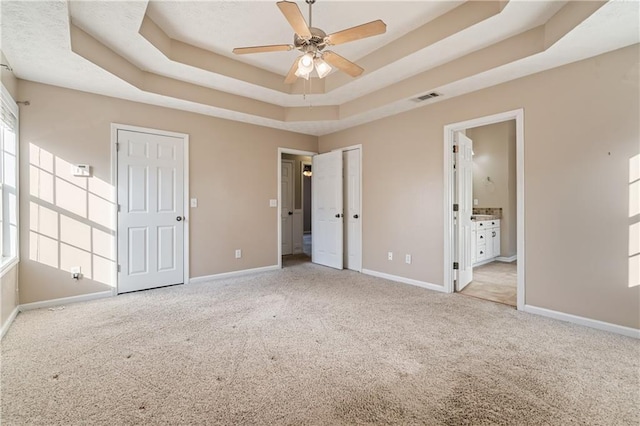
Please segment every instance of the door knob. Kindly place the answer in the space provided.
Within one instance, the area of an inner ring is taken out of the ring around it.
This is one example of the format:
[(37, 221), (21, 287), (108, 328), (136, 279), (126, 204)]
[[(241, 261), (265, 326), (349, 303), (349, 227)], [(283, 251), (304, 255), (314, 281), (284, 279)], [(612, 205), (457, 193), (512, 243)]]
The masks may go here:
[(335, 217), (338, 218), (342, 217), (342, 214), (337, 214), (339, 213), (335, 214)]
[(293, 212), (288, 212), (288, 215), (293, 215)]
[(359, 217), (358, 213), (357, 215), (356, 213), (353, 217), (354, 219), (358, 219)]
[(175, 219), (178, 221), (182, 221), (183, 219), (183, 217), (181, 216), (179, 216)]

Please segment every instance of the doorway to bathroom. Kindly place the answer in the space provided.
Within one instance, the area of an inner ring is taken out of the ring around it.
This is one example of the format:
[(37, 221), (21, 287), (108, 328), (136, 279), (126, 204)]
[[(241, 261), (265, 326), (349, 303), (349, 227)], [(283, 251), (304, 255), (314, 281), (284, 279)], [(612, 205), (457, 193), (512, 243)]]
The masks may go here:
[(445, 246), (445, 284), (449, 291), (509, 305), (522, 309), (524, 305), (524, 232), (523, 153), (522, 110), (519, 110), (445, 126), (446, 153), (445, 158), (446, 217)]

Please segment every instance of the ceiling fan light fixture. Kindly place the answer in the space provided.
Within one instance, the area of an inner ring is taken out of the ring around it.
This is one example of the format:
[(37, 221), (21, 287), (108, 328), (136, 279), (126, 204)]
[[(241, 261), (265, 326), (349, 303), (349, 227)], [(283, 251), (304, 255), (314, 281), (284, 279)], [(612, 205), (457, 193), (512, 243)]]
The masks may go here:
[(312, 52), (308, 52), (301, 57), (298, 63), (298, 69), (296, 75), (301, 76), (297, 74), (308, 75), (313, 71), (314, 63), (314, 56)]
[(316, 71), (317, 71), (319, 78), (323, 78), (325, 77), (331, 72), (332, 68), (330, 65), (321, 58), (316, 58), (314, 61)]

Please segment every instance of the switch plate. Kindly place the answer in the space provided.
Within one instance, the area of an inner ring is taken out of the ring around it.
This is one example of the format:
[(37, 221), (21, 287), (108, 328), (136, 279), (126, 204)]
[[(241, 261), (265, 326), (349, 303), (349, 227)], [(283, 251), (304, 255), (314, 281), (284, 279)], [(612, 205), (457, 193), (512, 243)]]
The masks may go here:
[(79, 164), (75, 165), (71, 165), (71, 173), (73, 176), (82, 177), (90, 177), (91, 175), (91, 166), (86, 164)]
[(411, 264), (412, 260), (412, 256), (410, 254), (406, 254), (405, 257), (405, 263), (407, 264)]
[(236, 259), (240, 259), (242, 257), (242, 253), (241, 249), (236, 249), (235, 252), (235, 257)]
[(195, 208), (198, 206), (197, 198), (191, 198), (190, 201), (190, 207)]
[(393, 252), (388, 252), (388, 260), (391, 260), (389, 261), (393, 260)]
[(479, 200), (478, 199), (474, 199), (473, 201), (473, 205), (477, 206), (479, 204)]
[(269, 206), (272, 207), (277, 207), (277, 199), (270, 199), (269, 202)]

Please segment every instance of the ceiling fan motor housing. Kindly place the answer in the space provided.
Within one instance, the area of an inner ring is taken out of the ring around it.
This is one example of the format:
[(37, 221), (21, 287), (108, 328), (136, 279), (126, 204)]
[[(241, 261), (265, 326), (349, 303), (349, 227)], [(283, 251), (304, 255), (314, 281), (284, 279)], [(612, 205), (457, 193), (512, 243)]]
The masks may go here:
[(325, 38), (327, 36), (325, 32), (319, 28), (311, 27), (309, 29), (312, 35), (311, 39), (307, 39), (300, 37), (296, 34), (294, 36), (294, 44), (297, 49), (304, 52), (313, 51), (319, 51), (323, 50), (326, 46)]

